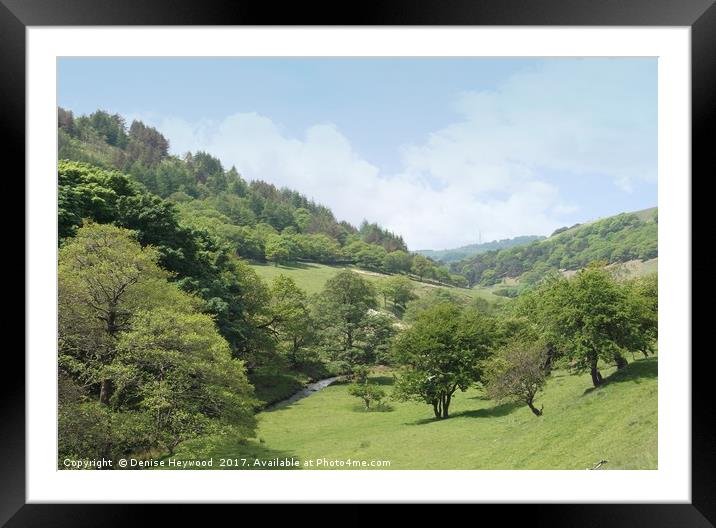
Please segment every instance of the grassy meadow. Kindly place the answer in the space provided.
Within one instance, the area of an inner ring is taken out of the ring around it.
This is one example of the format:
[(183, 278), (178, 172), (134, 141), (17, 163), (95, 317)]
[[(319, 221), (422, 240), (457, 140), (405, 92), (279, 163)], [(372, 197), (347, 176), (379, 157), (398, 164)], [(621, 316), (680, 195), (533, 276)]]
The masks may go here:
[[(243, 458), (249, 470), (255, 459), (268, 460), (277, 457), (295, 458), (301, 462), (320, 459), (389, 460), (391, 465), (383, 469), (587, 469), (606, 459), (601, 469), (657, 469), (657, 357), (633, 361), (623, 370), (605, 369), (606, 385), (593, 389), (588, 375), (571, 375), (564, 371), (555, 371), (537, 400), (537, 406), (544, 405), (544, 415), (536, 418), (525, 405), (490, 401), (478, 388), (456, 393), (448, 420), (434, 420), (429, 405), (420, 403), (387, 401), (386, 408), (365, 412), (357, 399), (349, 395), (347, 384), (334, 385), (290, 405), (260, 413), (256, 439), (236, 441), (226, 437), (206, 437), (182, 444), (175, 456), (180, 459), (205, 458)], [(372, 378), (389, 392), (393, 379), (391, 372), (377, 372)]]
[[(252, 263), (251, 266), (261, 278), (269, 282), (279, 275), (284, 275), (293, 279), (299, 287), (310, 295), (318, 293), (322, 290), (327, 280), (346, 267), (342, 266), (333, 266), (315, 263), (302, 262), (289, 265), (278, 265), (258, 263)], [(413, 280), (416, 295), (421, 296), (434, 289), (439, 288), (446, 289), (458, 296), (469, 298), (482, 298), (492, 303), (505, 302), (505, 298), (493, 294), (491, 288), (475, 287), (470, 289), (447, 286), (441, 286)], [(391, 275), (363, 270), (354, 267), (349, 268), (377, 285)]]

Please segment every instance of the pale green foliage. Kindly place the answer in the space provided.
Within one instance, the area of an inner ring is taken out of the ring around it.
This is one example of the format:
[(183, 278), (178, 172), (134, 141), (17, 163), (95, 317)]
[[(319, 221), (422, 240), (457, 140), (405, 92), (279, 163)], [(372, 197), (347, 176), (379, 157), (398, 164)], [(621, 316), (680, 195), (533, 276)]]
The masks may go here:
[(173, 450), (178, 443), (203, 432), (227, 425), (248, 436), (253, 432), (253, 389), (248, 382), (243, 363), (232, 358), (228, 343), (219, 333), (213, 318), (198, 311), (203, 304), (168, 281), (169, 274), (157, 266), (158, 253), (149, 246), (142, 248), (130, 231), (113, 226), (87, 223), (61, 247), (58, 266), (59, 294), (59, 339), (60, 393), (59, 413), (60, 455), (81, 458), (102, 456), (112, 458), (154, 449)]
[(169, 308), (140, 312), (134, 319), (132, 329), (122, 335), (119, 345), (119, 354), (112, 368), (116, 374), (115, 391), (112, 397), (112, 405), (122, 409), (138, 401), (140, 408), (152, 416), (153, 436), (157, 444), (163, 445), (171, 452), (179, 442), (205, 431), (211, 419), (241, 428), (247, 433), (253, 429), (253, 390), (247, 379), (243, 362), (232, 358), (228, 345), (218, 333), (210, 317), (200, 313), (180, 314)]
[(292, 366), (297, 366), (302, 362), (306, 347), (314, 342), (315, 336), (314, 325), (311, 317), (309, 303), (306, 293), (298, 287), (292, 279), (284, 275), (280, 275), (273, 280), (270, 291), (271, 297), (269, 308), (271, 315), (271, 321), (270, 326), (278, 340), (282, 351)]
[(295, 250), (295, 245), (289, 236), (272, 234), (266, 238), (265, 247), (265, 253), (266, 259), (277, 264), (284, 264), (294, 260), (296, 251)]
[(113, 360), (116, 350), (116, 336), (129, 327), (133, 314), (142, 309), (155, 307), (165, 303), (173, 304), (177, 310), (189, 310), (193, 300), (167, 283), (168, 273), (158, 267), (158, 253), (151, 247), (142, 248), (134, 239), (132, 232), (111, 225), (90, 224), (78, 229), (76, 237), (67, 241), (59, 251), (58, 279), (60, 364), (74, 375), (83, 386), (100, 382), (104, 377), (104, 367)]

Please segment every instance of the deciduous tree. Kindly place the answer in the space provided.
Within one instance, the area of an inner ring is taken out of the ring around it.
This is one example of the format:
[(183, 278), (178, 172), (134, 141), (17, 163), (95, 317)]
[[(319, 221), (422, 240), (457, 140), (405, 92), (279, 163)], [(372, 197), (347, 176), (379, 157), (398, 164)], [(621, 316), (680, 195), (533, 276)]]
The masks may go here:
[(458, 389), (465, 391), (472, 384), (480, 380), (482, 373), (482, 362), (489, 356), (495, 332), (493, 323), (490, 318), (474, 310), (463, 311), (453, 304), (440, 304), (420, 313), (412, 326), (398, 336), (395, 343), (395, 352), (398, 363), (405, 365), (396, 384), (396, 396), (400, 399), (422, 401), (431, 405), (436, 419), (448, 418), (450, 405), (454, 394)]
[(547, 373), (546, 365), (547, 353), (546, 346), (539, 342), (528, 342), (520, 340), (513, 340), (503, 347), (487, 366), (485, 389), (490, 398), (498, 401), (511, 400), (525, 403), (536, 416), (542, 416), (543, 407), (537, 408), (534, 404), (535, 397), (545, 384)]

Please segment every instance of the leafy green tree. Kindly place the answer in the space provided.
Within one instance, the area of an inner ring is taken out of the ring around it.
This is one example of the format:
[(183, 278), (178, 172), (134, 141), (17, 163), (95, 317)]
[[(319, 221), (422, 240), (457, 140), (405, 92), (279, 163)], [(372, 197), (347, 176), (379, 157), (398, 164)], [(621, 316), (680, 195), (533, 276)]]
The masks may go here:
[(658, 276), (656, 272), (648, 275), (632, 279), (625, 283), (625, 287), (627, 291), (631, 316), (640, 329), (640, 333), (645, 339), (636, 346), (641, 346), (640, 350), (647, 358), (649, 353), (655, 351), (658, 335)]
[(256, 230), (245, 226), (240, 226), (233, 232), (233, 243), (239, 256), (246, 258), (258, 260), (262, 260), (266, 258), (265, 251), (265, 241), (257, 234)]
[(386, 254), (384, 258), (384, 270), (388, 273), (409, 273), (411, 269), (413, 257), (405, 251), (401, 250), (396, 250)]
[(128, 139), (124, 118), (117, 114), (110, 114), (104, 111), (98, 110), (90, 115), (87, 119), (88, 124), (92, 127), (107, 144), (123, 148), (127, 145)]
[(518, 401), (526, 404), (536, 416), (541, 416), (543, 412), (543, 406), (538, 409), (534, 403), (535, 397), (545, 384), (547, 375), (547, 350), (544, 344), (537, 341), (525, 341), (514, 339), (503, 347), (487, 365), (484, 385), (488, 396), (493, 400), (502, 401)]
[(119, 172), (113, 171), (107, 171), (83, 163), (60, 160), (58, 164), (58, 178), (59, 182), (58, 197), (58, 229), (60, 239), (73, 235), (78, 226), (82, 225), (82, 218), (88, 218), (103, 223), (113, 222), (117, 216), (117, 205), (120, 198), (134, 195), (136, 191), (130, 180)]
[(369, 309), (356, 335), (355, 345), (361, 352), (360, 357), (360, 361), (367, 364), (373, 364), (377, 363), (382, 364), (390, 362), (391, 358), (389, 353), (392, 340), (397, 333), (393, 317), (387, 314), (371, 309)]
[(370, 244), (365, 244), (361, 250), (355, 255), (356, 264), (363, 268), (373, 270), (382, 270), (386, 253), (385, 249), (381, 246)]
[(398, 399), (421, 401), (431, 405), (436, 419), (448, 418), (452, 398), (457, 389), (464, 391), (474, 383), (480, 381), (482, 374), (482, 362), (489, 356), (495, 335), (494, 323), (485, 315), (473, 310), (463, 311), (453, 304), (439, 304), (419, 314), (413, 325), (398, 336), (394, 345), (396, 361), (404, 366), (396, 384), (395, 394)]
[(266, 239), (265, 250), (266, 259), (274, 263), (274, 265), (285, 264), (289, 262), (293, 259), (292, 251), (292, 247), (286, 236), (272, 235)]
[(589, 370), (595, 388), (603, 384), (603, 378), (598, 367), (598, 362), (616, 363), (619, 368), (627, 364), (623, 354), (631, 350), (642, 350), (650, 345), (651, 336), (642, 332), (641, 322), (635, 311), (634, 305), (625, 286), (618, 283), (605, 268), (594, 266), (581, 271), (569, 279), (551, 279), (532, 294), (531, 314), (541, 327), (547, 341), (554, 344), (556, 349), (569, 360), (577, 370)]
[(305, 232), (310, 225), (312, 221), (312, 216), (311, 212), (307, 209), (302, 207), (298, 207), (293, 213), (293, 219), (295, 224), (298, 228), (300, 232)]
[(489, 269), (482, 273), (482, 277), (479, 283), (484, 286), (490, 286), (496, 284), (499, 280), (496, 271), (492, 269)]
[(196, 181), (184, 162), (178, 158), (174, 157), (162, 158), (155, 170), (155, 178), (156, 190), (150, 189), (162, 197), (168, 197), (175, 193), (184, 193), (192, 197), (197, 197), (197, 192)]
[[(436, 305), (441, 304), (450, 304), (462, 308), (466, 305), (464, 298), (459, 297), (449, 290), (442, 288), (433, 288), (424, 295), (420, 296), (415, 299), (408, 302), (403, 317), (404, 321), (411, 323), (415, 321), (422, 312), (429, 310)], [(488, 311), (483, 309), (483, 312)]]
[(370, 223), (363, 221), (360, 226), (358, 231), (362, 240), (370, 245), (377, 245), (383, 248), (386, 252), (390, 252), (398, 250), (407, 251), (407, 247), (402, 237), (382, 228), (378, 225), (374, 223)]
[(108, 404), (113, 388), (111, 377), (105, 369), (115, 359), (118, 334), (128, 329), (133, 314), (149, 302), (156, 302), (160, 294), (177, 297), (159, 290), (169, 275), (158, 267), (158, 253), (151, 247), (142, 248), (130, 232), (111, 225), (90, 224), (78, 230), (77, 235), (60, 249), (58, 273), (60, 364), (86, 387), (97, 391), (101, 404)]
[(213, 426), (227, 425), (248, 434), (252, 433), (255, 426), (253, 388), (248, 381), (243, 363), (231, 357), (229, 346), (217, 331), (210, 316), (197, 313), (179, 313), (169, 307), (139, 313), (134, 319), (131, 330), (122, 334), (119, 345), (119, 353), (112, 366), (112, 370), (116, 377), (116, 390), (113, 396), (113, 406), (120, 408), (136, 407), (152, 416), (151, 436), (155, 445), (163, 446), (171, 455), (179, 443), (207, 431)]
[(265, 244), (268, 239), (271, 235), (278, 235), (278, 231), (274, 227), (269, 224), (262, 222), (258, 222), (254, 228), (257, 235), (263, 240)]
[(375, 286), (350, 270), (344, 270), (339, 272), (327, 281), (322, 292), (315, 299), (315, 316), (322, 335), (322, 341), (332, 359), (344, 361), (350, 365), (365, 364), (368, 350), (360, 346), (363, 329), (368, 326), (369, 310), (377, 308)]
[(235, 166), (232, 166), (226, 174), (228, 182), (228, 189), (229, 193), (236, 195), (243, 198), (247, 195), (248, 191), (248, 186), (247, 182), (243, 179), (237, 170)]
[(128, 136), (128, 143), (126, 147), (126, 154), (129, 163), (139, 162), (147, 166), (155, 166), (168, 156), (169, 146), (168, 140), (160, 133), (155, 128), (146, 126), (143, 122), (135, 120), (130, 126)]
[(301, 257), (308, 260), (330, 263), (334, 262), (340, 258), (341, 250), (340, 246), (335, 240), (324, 234), (306, 234), (294, 236)]
[(434, 273), (435, 279), (444, 284), (449, 284), (451, 279), (450, 273), (448, 268), (443, 266), (434, 268)]
[(266, 200), (259, 216), (261, 220), (271, 225), (279, 231), (283, 231), (286, 227), (293, 226), (295, 227), (293, 213), (291, 208), (289, 205), (279, 202)]
[(311, 316), (309, 303), (306, 293), (298, 287), (292, 279), (284, 275), (280, 275), (274, 279), (270, 289), (271, 295), (270, 307), (271, 321), (270, 327), (280, 342), (283, 351), (292, 367), (298, 367), (302, 361), (302, 353), (308, 345), (312, 344), (315, 339), (314, 323)]
[(395, 310), (401, 313), (405, 310), (407, 303), (417, 298), (415, 294), (415, 288), (411, 280), (403, 276), (394, 276), (384, 280), (379, 284), (378, 289), (384, 298), (384, 305), (386, 306), (389, 299)]
[(430, 275), (434, 266), (432, 262), (427, 258), (421, 255), (414, 255), (411, 270), (414, 274), (418, 276), (421, 281), (426, 277)]
[(194, 175), (196, 181), (205, 184), (209, 181), (210, 177), (219, 177), (224, 174), (223, 167), (219, 159), (203, 151), (199, 151), (194, 154), (188, 154), (185, 159), (185, 161)]
[(461, 275), (457, 274), (449, 274), (448, 282), (458, 287), (467, 288), (469, 283), (467, 278)]
[(343, 256), (347, 259), (358, 264), (359, 256), (362, 252), (368, 254), (370, 250), (369, 244), (368, 244), (357, 238), (357, 236), (354, 236), (347, 240), (343, 248)]
[[(151, 436), (151, 417), (146, 413), (138, 411), (118, 411), (84, 396), (79, 390), (71, 399), (61, 388), (58, 407), (58, 469), (66, 469), (62, 462), (66, 459), (93, 461), (101, 458), (113, 460), (130, 455), (138, 456), (141, 451), (155, 448)], [(60, 376), (60, 384), (66, 386), (68, 382)]]

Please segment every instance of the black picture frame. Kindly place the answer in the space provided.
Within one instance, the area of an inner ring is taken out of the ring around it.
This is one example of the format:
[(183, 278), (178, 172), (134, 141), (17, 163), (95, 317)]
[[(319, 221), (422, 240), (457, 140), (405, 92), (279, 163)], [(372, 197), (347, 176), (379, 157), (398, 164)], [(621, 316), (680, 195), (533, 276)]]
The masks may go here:
[[(692, 182), (712, 176), (716, 163), (710, 139), (716, 136), (716, 8), (713, 0), (434, 0), (387, 0), (350, 4), (335, 2), (325, 5), (319, 2), (306, 3), (211, 0), (0, 0), (0, 98), (0, 121), (5, 139), (5, 155), (15, 168), (10, 174), (25, 174), (25, 30), (27, 26), (142, 25), (358, 25), (634, 26), (690, 26), (692, 38)], [(688, 504), (627, 504), (483, 506), (492, 509), (500, 508), (501, 523), (528, 516), (531, 525), (574, 526), (713, 526), (716, 521), (716, 500), (714, 414), (707, 390), (711, 384), (711, 351), (692, 355), (692, 502)], [(144, 505), (25, 505), (25, 363), (12, 347), (6, 347), (6, 361), (16, 361), (0, 385), (0, 526), (95, 526), (136, 523)], [(162, 513), (166, 524), (175, 516), (185, 516), (185, 508), (176, 506)]]

